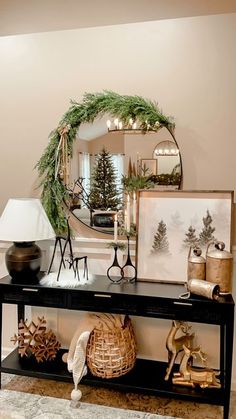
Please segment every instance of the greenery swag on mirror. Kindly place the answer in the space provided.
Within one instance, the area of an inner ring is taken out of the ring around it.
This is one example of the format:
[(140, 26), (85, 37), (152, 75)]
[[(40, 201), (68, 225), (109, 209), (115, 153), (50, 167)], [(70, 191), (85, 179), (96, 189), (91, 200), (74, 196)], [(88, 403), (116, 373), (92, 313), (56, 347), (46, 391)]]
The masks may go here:
[(158, 131), (161, 127), (166, 127), (170, 133), (173, 133), (174, 125), (172, 118), (165, 116), (158, 107), (157, 103), (146, 99), (140, 96), (136, 96), (120, 95), (111, 91), (104, 91), (104, 92), (92, 94), (86, 93), (81, 102), (72, 101), (69, 109), (64, 115), (59, 123), (58, 127), (49, 134), (49, 143), (36, 166), (41, 179), (40, 184), (42, 188), (41, 200), (49, 218), (57, 234), (62, 234), (66, 232), (67, 226), (64, 214), (63, 202), (68, 201), (69, 195), (66, 186), (69, 180), (69, 174), (68, 172), (69, 162), (72, 157), (73, 143), (76, 138), (79, 126), (83, 123), (91, 123), (98, 117), (108, 114), (112, 117), (119, 118), (125, 126), (131, 118), (138, 123), (143, 133), (150, 131)]

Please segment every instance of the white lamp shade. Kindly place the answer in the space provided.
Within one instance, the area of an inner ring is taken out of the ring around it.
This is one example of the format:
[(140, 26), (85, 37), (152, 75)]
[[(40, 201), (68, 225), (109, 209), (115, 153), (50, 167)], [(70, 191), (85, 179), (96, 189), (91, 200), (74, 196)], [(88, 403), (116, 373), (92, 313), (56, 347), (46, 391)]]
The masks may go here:
[(49, 239), (55, 237), (55, 233), (53, 229), (42, 205), (40, 199), (28, 198), (20, 198), (18, 199), (9, 199), (0, 219), (0, 240), (15, 242), (29, 242)]

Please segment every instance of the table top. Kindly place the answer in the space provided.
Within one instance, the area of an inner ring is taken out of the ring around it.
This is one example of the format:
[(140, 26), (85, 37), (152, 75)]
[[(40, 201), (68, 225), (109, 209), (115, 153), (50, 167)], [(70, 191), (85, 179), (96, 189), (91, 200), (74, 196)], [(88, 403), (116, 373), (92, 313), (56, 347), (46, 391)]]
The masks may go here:
[[(183, 285), (172, 283), (148, 282), (139, 280), (133, 283), (125, 281), (118, 283), (111, 283), (107, 276), (99, 275), (91, 275), (91, 281), (87, 284), (75, 286), (77, 288), (50, 286), (43, 286), (37, 282), (35, 283), (26, 282), (16, 283), (10, 276), (6, 276), (0, 280), (0, 289), (3, 287), (9, 286), (22, 288), (27, 287), (33, 288), (46, 289), (50, 292), (52, 290), (60, 290), (64, 292), (70, 292), (74, 293), (87, 292), (110, 294), (120, 294), (139, 297), (149, 297), (173, 300), (178, 300), (184, 303), (197, 302), (213, 304), (235, 304), (231, 294), (220, 298), (216, 300), (212, 300), (192, 294), (189, 299), (180, 299), (180, 295), (186, 292), (185, 286)], [(43, 277), (43, 273), (39, 273), (39, 279)]]

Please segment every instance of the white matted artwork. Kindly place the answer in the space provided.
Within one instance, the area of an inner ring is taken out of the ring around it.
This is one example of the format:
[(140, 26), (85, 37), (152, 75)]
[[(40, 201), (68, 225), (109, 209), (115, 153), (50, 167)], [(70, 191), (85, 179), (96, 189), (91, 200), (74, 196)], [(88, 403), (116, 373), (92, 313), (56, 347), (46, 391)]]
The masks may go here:
[(175, 283), (185, 283), (187, 279), (187, 264), (188, 254), (190, 246), (198, 245), (202, 250), (202, 255), (205, 256), (207, 244), (212, 240), (216, 239), (224, 242), (226, 251), (231, 249), (231, 227), (233, 195), (233, 191), (169, 191), (145, 190), (139, 192), (138, 211), (138, 233), (136, 257), (137, 275), (138, 280), (153, 281)]

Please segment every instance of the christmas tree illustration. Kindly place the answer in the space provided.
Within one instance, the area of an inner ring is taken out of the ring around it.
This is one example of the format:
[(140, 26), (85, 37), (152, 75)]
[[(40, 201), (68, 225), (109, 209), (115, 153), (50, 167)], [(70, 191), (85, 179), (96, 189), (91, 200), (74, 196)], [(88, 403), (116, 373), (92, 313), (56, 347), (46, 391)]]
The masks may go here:
[(183, 220), (182, 222), (181, 217), (178, 211), (175, 212), (175, 213), (171, 215), (171, 223), (170, 227), (174, 229), (179, 229), (183, 224)]
[(196, 230), (191, 224), (190, 226), (187, 233), (185, 233), (185, 239), (183, 240), (184, 246), (195, 246), (199, 243), (199, 239), (197, 238), (196, 233), (195, 235)]
[(204, 218), (202, 219), (204, 227), (203, 226), (202, 230), (199, 235), (199, 244), (202, 245), (206, 245), (209, 241), (214, 240), (215, 240), (215, 237), (213, 235), (215, 228), (211, 226), (213, 220), (210, 214), (209, 210), (207, 210), (207, 212), (206, 217), (202, 217)]
[(155, 253), (160, 252), (165, 253), (169, 251), (169, 243), (167, 237), (167, 228), (165, 223), (161, 220), (158, 225), (157, 231), (156, 232), (154, 236), (154, 239), (152, 247), (152, 253)]
[(121, 203), (121, 199), (118, 192), (116, 184), (117, 180), (116, 171), (113, 164), (111, 156), (104, 147), (98, 155), (97, 155), (92, 175), (91, 181), (90, 204), (93, 209), (110, 210), (117, 210)]

